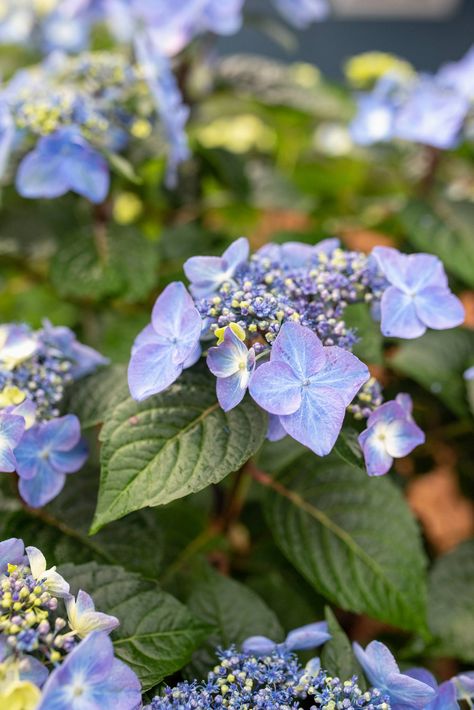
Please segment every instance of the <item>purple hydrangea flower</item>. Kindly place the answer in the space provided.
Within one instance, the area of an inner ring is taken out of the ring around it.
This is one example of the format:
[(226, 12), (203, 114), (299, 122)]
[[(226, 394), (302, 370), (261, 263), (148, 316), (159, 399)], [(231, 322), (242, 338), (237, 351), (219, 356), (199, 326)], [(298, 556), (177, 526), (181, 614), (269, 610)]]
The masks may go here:
[(43, 338), (48, 344), (55, 345), (67, 359), (71, 360), (72, 364), (70, 374), (73, 379), (78, 379), (93, 372), (100, 366), (109, 364), (109, 360), (92, 348), (77, 341), (75, 333), (67, 327), (63, 326), (53, 326), (49, 321), (45, 321), (42, 333)]
[(128, 372), (128, 380), (132, 397), (140, 401), (169, 387), (179, 376), (184, 369), (191, 366), (199, 359), (201, 351), (199, 343), (202, 321), (191, 297), (182, 282), (173, 282), (167, 286), (157, 299), (152, 314), (152, 322), (138, 336), (133, 347)]
[(53, 670), (44, 687), (41, 700), (36, 710), (61, 710), (66, 707), (70, 710), (90, 710), (95, 707), (104, 710), (135, 710), (141, 706), (141, 693), (140, 684), (134, 672), (120, 660), (115, 659), (111, 640), (105, 633), (94, 631), (70, 652), (60, 667)]
[(471, 101), (474, 99), (474, 47), (472, 47), (460, 61), (449, 63), (441, 68), (437, 74), (437, 79), (439, 83), (454, 89), (461, 95)]
[(379, 142), (389, 141), (393, 136), (395, 113), (395, 107), (392, 99), (383, 93), (379, 93), (375, 89), (374, 92), (361, 94), (357, 98), (357, 113), (350, 126), (351, 137), (356, 144), (364, 146)]
[(367, 421), (367, 429), (363, 431), (359, 437), (359, 442), (363, 451), (368, 474), (372, 476), (384, 475), (389, 471), (394, 459), (408, 455), (412, 450), (425, 441), (425, 436), (423, 432), (414, 422), (411, 416), (411, 398), (407, 394), (397, 395), (396, 400), (384, 403), (371, 414)]
[(157, 111), (162, 123), (168, 146), (168, 161), (166, 181), (168, 187), (175, 187), (177, 182), (177, 167), (191, 156), (185, 129), (189, 116), (190, 110), (184, 103), (169, 61), (161, 52), (161, 45), (153, 40), (151, 34), (142, 32), (136, 36), (135, 45), (138, 60), (155, 102)]
[(290, 652), (308, 650), (316, 648), (331, 639), (331, 635), (328, 631), (328, 626), (326, 621), (309, 624), (290, 631), (283, 642), (279, 644), (263, 636), (255, 636), (247, 638), (242, 645), (242, 650), (244, 654), (264, 655), (268, 655), (278, 648), (282, 648)]
[(390, 247), (375, 247), (372, 252), (373, 257), (390, 285), (383, 293), (381, 304), (381, 329), (384, 336), (398, 337), (410, 339), (423, 335), (428, 327), (441, 330), (451, 328), (461, 324), (464, 319), (464, 309), (460, 301), (449, 289), (446, 275), (441, 261), (435, 256), (428, 254), (405, 255)]
[(0, 472), (14, 472), (17, 466), (17, 462), (14, 451), (20, 442), (24, 434), (25, 428), (25, 421), (23, 417), (10, 413), (0, 412)]
[(280, 264), (281, 267), (287, 269), (295, 269), (307, 267), (315, 257), (321, 254), (326, 256), (330, 256), (334, 250), (340, 247), (340, 240), (336, 238), (327, 238), (315, 245), (289, 241), (280, 245), (271, 243), (264, 246), (257, 251), (258, 255), (269, 259), (271, 262)]
[(19, 166), (16, 178), (16, 186), (20, 195), (29, 198), (53, 198), (63, 195), (71, 190), (85, 197), (96, 204), (105, 200), (109, 186), (109, 171), (105, 158), (90, 145), (82, 136), (78, 128), (73, 125), (60, 129), (49, 135), (40, 138), (34, 150), (25, 156)]
[(470, 107), (469, 102), (466, 98), (453, 89), (443, 86), (434, 78), (427, 77), (422, 79), (410, 93), (407, 99), (396, 114), (394, 126), (394, 135), (401, 139), (433, 146), (442, 149), (450, 149), (456, 147), (459, 141), (460, 133)]
[(458, 675), (453, 678), (453, 682), (455, 683), (457, 690), (457, 697), (460, 699), (470, 699), (474, 697), (474, 671), (469, 671)]
[(23, 561), (25, 553), (24, 544), (22, 540), (15, 538), (11, 538), (0, 542), (0, 574), (3, 574), (7, 569), (9, 564), (18, 565)]
[(261, 407), (272, 414), (278, 415), (282, 426), (289, 435), (321, 456), (327, 455), (334, 446), (341, 429), (346, 409), (363, 383), (369, 379), (369, 372), (366, 366), (354, 355), (336, 346), (324, 347), (315, 333), (297, 323), (285, 322), (282, 327), (272, 347), (270, 361), (257, 368), (250, 381), (250, 394)]
[(354, 653), (370, 683), (390, 697), (392, 710), (423, 710), (436, 696), (436, 691), (427, 683), (400, 672), (399, 668), (393, 656), (387, 647), (379, 641), (373, 641), (364, 649), (357, 643), (353, 644)]
[(255, 352), (253, 348), (249, 350), (245, 344), (228, 326), (224, 334), (224, 342), (218, 346), (210, 348), (207, 358), (207, 363), (211, 372), (218, 378), (216, 388), (218, 401), (224, 411), (228, 411), (237, 406), (242, 400), (246, 392), (251, 375), (255, 367)]
[(183, 268), (185, 273), (191, 284), (190, 290), (195, 297), (200, 298), (210, 295), (217, 291), (222, 284), (228, 281), (231, 281), (236, 271), (241, 265), (247, 261), (249, 254), (249, 244), (247, 239), (243, 237), (233, 242), (225, 251), (221, 257), (211, 256), (198, 256), (189, 258), (185, 263)]
[(295, 27), (299, 29), (303, 29), (309, 26), (313, 22), (326, 19), (330, 11), (330, 6), (327, 0), (273, 0), (277, 9), (286, 20)]
[(62, 490), (65, 482), (66, 474), (73, 473), (79, 470), (85, 462), (87, 455), (87, 447), (81, 438), (80, 425), (78, 418), (74, 415), (67, 415), (34, 426), (27, 430), (15, 451), (17, 462), (17, 472), (20, 478), (19, 489), (22, 498), (33, 507), (39, 507), (49, 502)]

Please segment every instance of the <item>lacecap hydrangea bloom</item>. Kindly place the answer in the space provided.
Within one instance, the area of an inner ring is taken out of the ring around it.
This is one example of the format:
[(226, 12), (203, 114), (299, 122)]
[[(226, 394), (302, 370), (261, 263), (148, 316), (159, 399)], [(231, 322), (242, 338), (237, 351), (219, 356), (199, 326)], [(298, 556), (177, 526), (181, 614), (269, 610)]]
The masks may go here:
[(443, 150), (455, 148), (463, 138), (463, 132), (469, 117), (473, 112), (474, 92), (474, 47), (458, 62), (445, 65), (434, 75), (419, 74), (402, 71), (394, 64), (379, 79), (371, 91), (359, 94), (357, 98), (358, 109), (351, 126), (351, 132), (354, 142), (365, 145), (397, 139), (428, 145)]
[(129, 667), (114, 657), (113, 647), (108, 635), (120, 624), (115, 617), (96, 611), (92, 598), (84, 591), (80, 590), (76, 597), (70, 594), (69, 584), (53, 567), (49, 568), (41, 551), (34, 547), (25, 547), (22, 540), (11, 538), (0, 543), (0, 702), (1, 708), (17, 708), (24, 710), (88, 710), (99, 708), (105, 710), (133, 710), (141, 706), (141, 693), (139, 681)]
[(41, 330), (35, 331), (25, 325), (6, 324), (0, 326), (0, 472), (17, 472), (19, 479), (19, 492), (26, 503), (33, 507), (43, 506), (57, 495), (64, 486), (67, 474), (77, 472), (87, 459), (87, 447), (81, 437), (79, 418), (72, 414), (60, 415), (60, 405), (67, 385), (108, 362), (98, 352), (78, 342), (70, 329), (46, 324)]
[(55, 198), (71, 190), (95, 203), (101, 203), (107, 195), (110, 181), (109, 158), (125, 149), (133, 142), (142, 141), (154, 134), (161, 139), (168, 157), (168, 182), (174, 183), (177, 166), (189, 156), (185, 127), (189, 110), (184, 106), (168, 60), (154, 52), (144, 33), (136, 33), (136, 63), (131, 62), (125, 54), (109, 52), (87, 52), (74, 57), (52, 54), (40, 65), (19, 71), (0, 92), (0, 177), (7, 171), (9, 154), (22, 156), (16, 175), (16, 188), (22, 196), (30, 198)]
[[(189, 290), (180, 281), (168, 285), (155, 303), (151, 323), (136, 338), (129, 366), (129, 384), (132, 396), (139, 401), (165, 390), (204, 353), (209, 369), (217, 379), (217, 398), (225, 412), (238, 405), (247, 392), (270, 415), (268, 436), (273, 441), (288, 434), (322, 457), (330, 452), (338, 438), (347, 409), (359, 419), (368, 418), (368, 430), (360, 437), (370, 474), (386, 473), (394, 457), (404, 456), (425, 439), (413, 421), (408, 394), (401, 403), (383, 403), (381, 390), (365, 365), (351, 352), (358, 334), (345, 323), (344, 314), (348, 304), (367, 303), (375, 317), (381, 316), (381, 328), (384, 335), (411, 338), (420, 336), (428, 327), (440, 329), (458, 326), (465, 316), (460, 301), (450, 292), (441, 262), (431, 255), (403, 255), (393, 249), (375, 248), (371, 256), (341, 249), (337, 239), (326, 239), (315, 246), (290, 242), (282, 245), (268, 244), (250, 257), (247, 239), (239, 238), (219, 257), (191, 257), (183, 267), (190, 283)], [(382, 427), (387, 438), (381, 447)]]

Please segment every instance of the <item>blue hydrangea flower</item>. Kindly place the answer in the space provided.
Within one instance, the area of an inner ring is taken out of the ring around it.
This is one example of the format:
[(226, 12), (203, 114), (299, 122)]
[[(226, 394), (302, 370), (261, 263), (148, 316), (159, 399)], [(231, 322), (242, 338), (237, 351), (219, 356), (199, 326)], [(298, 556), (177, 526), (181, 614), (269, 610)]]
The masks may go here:
[(423, 432), (414, 422), (411, 416), (411, 398), (407, 394), (397, 396), (396, 400), (384, 403), (368, 416), (367, 429), (360, 434), (359, 441), (363, 452), (368, 474), (372, 476), (384, 475), (391, 467), (394, 458), (398, 458), (408, 455), (412, 450), (425, 441), (425, 436)]
[(87, 447), (81, 438), (80, 425), (78, 418), (74, 415), (68, 415), (39, 424), (35, 425), (25, 432), (15, 452), (17, 463), (17, 472), (20, 478), (19, 487), (21, 495), (26, 502), (33, 507), (39, 507), (46, 504), (56, 496), (63, 488), (67, 474), (76, 472), (82, 467), (87, 458)]
[(10, 370), (25, 360), (31, 357), (38, 349), (39, 345), (37, 340), (27, 327), (9, 324), (0, 325), (0, 366)]
[(0, 104), (0, 179), (3, 177), (6, 169), (12, 148), (15, 136), (15, 128), (13, 120), (9, 111), (6, 106)]
[(458, 298), (451, 293), (442, 263), (437, 257), (429, 254), (419, 254), (405, 255), (390, 247), (374, 247), (372, 254), (378, 266), (390, 285), (383, 293), (381, 304), (381, 329), (384, 336), (398, 337), (410, 339), (423, 335), (428, 328), (447, 329), (461, 324), (464, 319), (464, 309)]
[(79, 129), (74, 126), (61, 128), (50, 135), (40, 138), (34, 150), (26, 155), (20, 163), (16, 177), (16, 186), (20, 195), (29, 198), (53, 198), (63, 195), (69, 191), (75, 192), (95, 203), (100, 203), (105, 199), (109, 186), (109, 170), (105, 158), (88, 143), (82, 136)]
[(232, 281), (234, 275), (239, 267), (248, 260), (249, 252), (249, 244), (247, 239), (243, 237), (233, 242), (225, 251), (221, 257), (209, 256), (198, 256), (189, 258), (185, 263), (183, 267), (185, 273), (191, 284), (190, 290), (195, 297), (202, 298), (211, 295), (217, 291), (221, 285), (228, 281)]
[(243, 642), (242, 647), (242, 651), (247, 654), (259, 655), (268, 655), (278, 648), (291, 652), (315, 649), (331, 639), (331, 635), (328, 631), (328, 624), (325, 622), (317, 622), (300, 627), (289, 632), (285, 640), (280, 645), (264, 636), (256, 636), (250, 637)]
[(141, 693), (140, 684), (135, 674), (127, 665), (114, 657), (112, 642), (105, 633), (94, 631), (75, 648), (67, 657), (64, 662), (51, 673), (44, 687), (41, 700), (36, 710), (90, 710), (97, 707), (103, 710), (135, 710), (141, 706)]
[(430, 672), (423, 668), (414, 668), (406, 671), (407, 675), (428, 685), (436, 691), (436, 696), (429, 704), (425, 706), (423, 710), (459, 710), (460, 707), (457, 701), (457, 695), (455, 683), (451, 680), (445, 682), (439, 685), (434, 677)]
[(353, 140), (356, 144), (364, 146), (380, 142), (389, 141), (393, 136), (394, 130), (395, 108), (393, 100), (383, 92), (374, 90), (374, 92), (360, 94), (357, 98), (357, 113), (350, 126), (350, 133)]
[(255, 367), (255, 352), (253, 348), (248, 349), (244, 342), (235, 334), (231, 328), (227, 327), (224, 334), (224, 342), (216, 347), (210, 348), (207, 358), (207, 363), (210, 370), (217, 378), (216, 390), (219, 403), (224, 411), (228, 411), (237, 406), (242, 400), (246, 392), (251, 375)]
[(472, 47), (460, 61), (449, 63), (441, 67), (437, 74), (437, 79), (440, 84), (453, 88), (461, 95), (470, 101), (474, 100), (474, 47)]
[(433, 146), (444, 150), (454, 148), (458, 143), (462, 128), (470, 107), (469, 101), (456, 91), (440, 84), (436, 78), (423, 78), (410, 93), (407, 99), (402, 105), (396, 115), (394, 126), (394, 135), (401, 139)]
[(399, 668), (393, 656), (387, 647), (381, 642), (373, 641), (364, 649), (357, 643), (353, 644), (354, 653), (370, 683), (389, 695), (393, 710), (423, 710), (436, 696), (436, 691), (427, 683), (400, 672)]
[(97, 368), (108, 364), (109, 360), (92, 348), (78, 341), (73, 331), (67, 327), (63, 326), (54, 326), (47, 320), (43, 323), (42, 338), (47, 344), (56, 346), (67, 359), (71, 361), (71, 368), (69, 371), (70, 376), (75, 380), (94, 372)]
[(9, 564), (18, 565), (24, 560), (25, 550), (23, 541), (16, 538), (10, 538), (0, 542), (0, 574), (4, 574), (7, 569)]
[(128, 371), (128, 381), (132, 396), (139, 401), (168, 388), (179, 376), (184, 369), (191, 366), (199, 359), (201, 351), (199, 343), (201, 332), (201, 317), (184, 285), (180, 282), (173, 282), (167, 286), (157, 299), (152, 314), (152, 322), (138, 336), (134, 345)]
[(259, 366), (255, 371), (250, 381), (250, 394), (263, 409), (280, 417), (280, 423), (288, 434), (321, 456), (327, 455), (333, 447), (341, 429), (346, 409), (363, 383), (369, 379), (369, 372), (366, 366), (352, 354), (336, 346), (324, 347), (319, 339), (311, 330), (293, 322), (285, 322), (282, 327), (272, 347), (270, 361)]
[(25, 429), (25, 421), (23, 417), (0, 411), (0, 472), (14, 472), (17, 466), (17, 462), (14, 451), (22, 439)]
[(70, 628), (81, 638), (85, 638), (93, 631), (101, 631), (105, 633), (111, 633), (119, 624), (119, 620), (115, 617), (95, 610), (95, 606), (93, 600), (89, 594), (80, 589), (76, 598), (70, 594), (65, 601), (66, 609)]
[(299, 29), (303, 29), (309, 26), (313, 22), (326, 19), (330, 11), (329, 3), (325, 0), (273, 0), (276, 7), (281, 14), (290, 24)]
[(469, 699), (469, 700), (474, 698), (474, 671), (470, 671), (468, 672), (462, 673), (456, 676), (452, 679), (456, 687), (457, 693), (457, 697), (460, 699)]
[(280, 264), (282, 268), (289, 269), (297, 269), (305, 267), (313, 261), (315, 257), (322, 254), (328, 257), (340, 246), (340, 240), (336, 238), (327, 238), (315, 245), (291, 241), (280, 244), (269, 243), (260, 248), (256, 253), (261, 257), (267, 258), (272, 262)]
[(161, 119), (168, 147), (167, 186), (171, 188), (176, 186), (177, 180), (177, 167), (191, 156), (185, 129), (189, 116), (190, 110), (184, 103), (169, 61), (158, 49), (160, 45), (153, 41), (151, 35), (143, 32), (136, 36), (135, 45), (138, 60), (156, 105), (156, 109)]

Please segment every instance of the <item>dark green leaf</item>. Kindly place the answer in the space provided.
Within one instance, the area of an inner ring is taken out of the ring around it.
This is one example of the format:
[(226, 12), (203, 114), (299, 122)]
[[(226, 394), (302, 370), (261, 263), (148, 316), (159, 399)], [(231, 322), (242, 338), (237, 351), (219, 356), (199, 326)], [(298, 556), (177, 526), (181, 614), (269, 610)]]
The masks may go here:
[(213, 379), (199, 373), (188, 371), (168, 390), (141, 403), (128, 399), (117, 406), (110, 413), (101, 434), (103, 443), (101, 480), (97, 510), (93, 526), (95, 532), (105, 524), (143, 507), (163, 505), (218, 482), (230, 473), (239, 469), (262, 444), (266, 431), (266, 417), (250, 398), (246, 398), (241, 405), (227, 413), (220, 408), (215, 397), (215, 384)]
[(344, 428), (341, 432), (334, 447), (334, 452), (345, 462), (353, 466), (355, 466), (365, 471), (365, 466), (361, 449), (357, 439), (358, 433), (354, 430), (350, 428)]
[(278, 544), (287, 557), (311, 584), (322, 594), (342, 608), (365, 614), (408, 630), (426, 631), (425, 606), (425, 559), (417, 526), (401, 494), (388, 479), (370, 478), (360, 469), (342, 464), (333, 458), (319, 463), (313, 455), (308, 454), (283, 473), (281, 482), (286, 488), (268, 491), (266, 509), (269, 526)]
[(188, 605), (193, 614), (207, 624), (215, 627), (215, 631), (209, 636), (204, 647), (194, 654), (192, 662), (192, 673), (202, 678), (216, 663), (215, 649), (219, 647), (226, 648), (233, 644), (239, 645), (247, 638), (254, 635), (264, 635), (276, 641), (283, 641), (283, 631), (275, 615), (264, 603), (257, 594), (247, 587), (210, 569), (205, 579), (197, 583), (188, 601)]
[(353, 653), (351, 644), (345, 633), (339, 624), (334, 614), (330, 608), (326, 606), (325, 615), (329, 631), (332, 637), (331, 640), (325, 643), (321, 655), (321, 660), (322, 668), (328, 671), (330, 675), (339, 677), (343, 681), (348, 680), (354, 675), (358, 675), (358, 684), (364, 690), (364, 678), (362, 670)]
[(383, 338), (380, 331), (380, 325), (375, 322), (370, 313), (369, 306), (361, 303), (352, 305), (347, 308), (344, 315), (344, 319), (348, 327), (355, 330), (359, 339), (353, 349), (354, 354), (367, 363), (383, 365), (383, 357), (382, 350)]
[(474, 663), (474, 539), (461, 544), (454, 550), (438, 559), (431, 572), (429, 580), (428, 613), (430, 629), (435, 636), (434, 651), (438, 654), (457, 657), (467, 663)]
[(129, 394), (126, 371), (126, 367), (121, 365), (112, 365), (76, 382), (68, 389), (65, 401), (64, 411), (76, 413), (80, 420), (83, 428), (95, 426), (104, 422), (107, 412), (119, 402), (127, 398)]
[[(116, 656), (129, 665), (137, 674), (146, 691), (167, 676), (183, 667), (190, 659), (191, 655), (208, 634), (209, 628), (194, 617), (187, 608), (170, 595), (162, 591), (156, 583), (148, 581), (138, 575), (127, 572), (120, 567), (106, 566), (91, 563), (79, 566), (67, 565), (61, 566), (61, 572), (71, 585), (71, 592), (75, 594), (80, 589), (86, 590), (93, 598), (97, 609), (116, 616), (120, 621), (120, 626), (113, 635)], [(143, 547), (135, 554), (147, 554)]]
[(470, 364), (474, 350), (474, 332), (459, 328), (454, 330), (440, 331), (429, 331), (421, 338), (401, 344), (395, 354), (389, 358), (389, 363), (393, 368), (410, 377), (438, 397), (458, 416), (464, 416), (468, 413), (463, 372)]

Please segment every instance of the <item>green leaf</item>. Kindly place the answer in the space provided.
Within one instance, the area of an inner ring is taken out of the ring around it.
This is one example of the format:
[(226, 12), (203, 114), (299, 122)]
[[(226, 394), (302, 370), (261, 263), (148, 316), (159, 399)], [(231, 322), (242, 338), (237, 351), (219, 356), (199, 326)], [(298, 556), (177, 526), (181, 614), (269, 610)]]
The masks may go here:
[(102, 368), (93, 374), (74, 383), (67, 389), (63, 410), (67, 412), (73, 412), (79, 417), (83, 429), (95, 426), (104, 422), (108, 411), (121, 401), (129, 397), (129, 391), (127, 381), (126, 367), (122, 365), (113, 365), (106, 368)]
[(370, 478), (361, 470), (332, 459), (319, 462), (309, 453), (284, 472), (275, 490), (270, 488), (266, 497), (266, 512), (270, 529), (282, 551), (308, 581), (324, 596), (342, 608), (358, 613), (364, 613), (407, 630), (426, 632), (425, 591), (425, 560), (418, 527), (399, 491), (388, 479)]
[(358, 434), (354, 429), (347, 427), (342, 430), (338, 438), (334, 447), (334, 452), (345, 462), (353, 466), (357, 467), (365, 472), (366, 470), (364, 461), (362, 451), (358, 442)]
[(353, 348), (354, 354), (365, 362), (379, 365), (383, 364), (383, 354), (382, 350), (383, 342), (383, 338), (380, 331), (380, 326), (374, 320), (371, 315), (368, 305), (362, 303), (350, 305), (345, 311), (344, 317), (347, 327), (355, 329), (359, 339)]
[(233, 644), (239, 645), (247, 638), (254, 635), (264, 635), (276, 641), (283, 641), (283, 631), (274, 613), (269, 609), (255, 592), (242, 584), (209, 569), (205, 579), (197, 583), (187, 603), (191, 612), (205, 623), (216, 628), (208, 638), (203, 648), (193, 655), (191, 672), (202, 678), (216, 663), (215, 649), (219, 647), (226, 648)]
[[(116, 566), (101, 566), (93, 562), (79, 566), (65, 565), (60, 568), (61, 574), (70, 582), (71, 592), (76, 594), (80, 588), (91, 594), (98, 610), (116, 616), (120, 621), (120, 626), (112, 635), (116, 656), (129, 665), (137, 674), (145, 690), (151, 688), (172, 673), (182, 668), (190, 659), (192, 654), (208, 634), (209, 628), (194, 617), (187, 608), (170, 595), (161, 590), (157, 584)], [(143, 548), (136, 554), (147, 554)]]
[(143, 184), (143, 181), (139, 175), (137, 175), (131, 163), (123, 157), (111, 151), (105, 151), (108, 160), (117, 173), (137, 185)]
[(131, 302), (139, 301), (146, 297), (156, 284), (158, 257), (158, 245), (143, 236), (136, 227), (122, 227), (112, 224), (107, 227), (98, 224), (94, 237), (88, 233), (74, 234), (62, 241), (51, 263), (50, 279), (60, 295), (69, 298), (92, 299), (99, 300), (116, 296)]
[(474, 663), (474, 597), (473, 593), (474, 583), (474, 539), (461, 544), (455, 549), (437, 560), (431, 572), (429, 580), (428, 612), (430, 629), (435, 637), (433, 652), (440, 655), (453, 656), (467, 663)]
[(343, 681), (348, 680), (354, 675), (358, 675), (358, 683), (361, 688), (365, 689), (363, 672), (353, 653), (351, 644), (348, 638), (338, 622), (334, 614), (330, 608), (326, 606), (325, 615), (328, 625), (328, 629), (332, 637), (329, 641), (325, 643), (321, 653), (321, 662), (322, 668), (328, 671), (330, 675), (339, 677)]
[(142, 507), (163, 505), (218, 482), (230, 473), (237, 470), (252, 456), (262, 443), (266, 432), (266, 416), (248, 396), (237, 408), (225, 413), (220, 407), (215, 396), (215, 382), (208, 376), (188, 371), (168, 390), (141, 403), (128, 399), (117, 406), (109, 413), (107, 421), (101, 433), (103, 443), (101, 479), (97, 509), (92, 529), (95, 533), (105, 524)]
[(462, 375), (471, 362), (474, 349), (474, 332), (459, 328), (445, 331), (429, 331), (421, 338), (401, 344), (395, 354), (389, 358), (390, 366), (407, 376), (411, 377), (419, 384), (438, 397), (457, 415), (461, 417), (468, 415), (469, 411), (467, 405), (464, 380)]
[(435, 254), (442, 260), (448, 270), (472, 287), (474, 286), (474, 241), (472, 237), (472, 225), (474, 218), (474, 206), (470, 203), (452, 203), (437, 196), (436, 204), (431, 205), (418, 201), (411, 202), (400, 214), (400, 218), (405, 229), (409, 240), (418, 250)]

